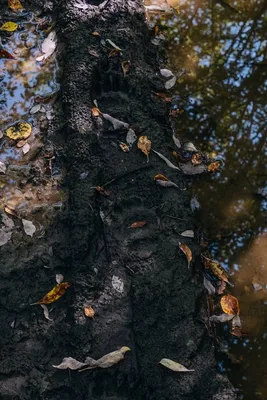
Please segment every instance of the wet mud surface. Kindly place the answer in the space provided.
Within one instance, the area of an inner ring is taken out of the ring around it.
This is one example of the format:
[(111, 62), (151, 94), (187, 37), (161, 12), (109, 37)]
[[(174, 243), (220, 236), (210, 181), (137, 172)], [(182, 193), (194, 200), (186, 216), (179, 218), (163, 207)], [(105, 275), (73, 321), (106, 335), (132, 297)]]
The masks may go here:
[[(119, 129), (114, 131), (109, 123), (91, 115), (95, 98), (101, 111), (129, 124), (137, 135), (148, 135), (155, 149), (166, 155), (167, 146), (173, 147), (172, 133), (165, 104), (153, 100), (151, 93), (161, 91), (165, 84), (159, 73), (157, 49), (150, 43), (151, 33), (146, 26), (141, 1), (109, 1), (101, 7), (90, 5), (85, 11), (73, 6), (73, 2), (63, 1), (55, 5), (48, 3), (44, 11), (53, 11), (58, 40), (62, 45), (58, 55), (61, 91), (54, 120), (47, 137), (56, 149), (56, 155), (66, 172), (62, 187), (67, 194), (64, 211), (59, 210), (47, 226), (44, 235), (10, 243), (1, 247), (0, 293), (1, 309), (0, 392), (3, 399), (180, 399), (235, 399), (233, 387), (217, 370), (212, 339), (206, 329), (207, 307), (199, 264), (200, 247), (196, 239), (182, 239), (193, 251), (193, 268), (188, 270), (186, 258), (179, 249), (180, 233), (187, 229), (199, 230), (190, 207), (190, 197), (186, 190), (156, 186), (153, 176), (161, 172), (181, 188), (186, 188), (189, 178), (170, 168), (152, 152), (148, 164), (144, 154), (134, 144), (129, 153), (124, 153), (119, 146), (120, 141), (124, 142), (127, 130)], [(82, 361), (88, 356), (97, 358), (122, 346), (129, 346), (131, 350), (120, 364), (106, 370), (95, 370), (82, 373), (55, 370), (52, 366), (60, 363), (63, 357), (72, 357)], [(72, 285), (61, 299), (49, 307), (52, 321), (45, 320), (41, 307), (29, 305), (39, 299), (55, 285), (55, 275), (60, 273)], [(101, 39), (110, 39), (123, 49), (123, 59), (131, 61), (131, 71), (125, 78), (118, 57), (107, 57), (110, 50), (101, 44)], [(194, 373), (178, 374), (157, 365), (165, 357), (178, 361), (187, 367), (195, 369)], [(95, 320), (84, 317), (83, 308), (88, 303), (95, 309)], [(127, 229), (133, 222), (142, 220), (149, 222), (141, 229)], [(109, 191), (109, 196), (102, 196), (93, 188), (99, 185)], [(88, 52), (88, 46), (100, 55), (96, 57)], [(26, 4), (33, 9), (38, 6), (38, 1)], [(100, 36), (91, 35), (95, 30)]]

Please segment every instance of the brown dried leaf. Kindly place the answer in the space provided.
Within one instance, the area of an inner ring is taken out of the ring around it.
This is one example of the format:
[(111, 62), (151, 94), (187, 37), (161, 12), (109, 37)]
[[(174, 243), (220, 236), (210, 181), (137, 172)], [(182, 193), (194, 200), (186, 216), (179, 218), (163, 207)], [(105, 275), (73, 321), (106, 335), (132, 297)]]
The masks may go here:
[(91, 33), (93, 34), (91, 35), (96, 36), (100, 36), (100, 33), (96, 31), (95, 31)]
[(192, 164), (194, 165), (198, 165), (202, 163), (202, 157), (201, 153), (197, 153), (193, 154), (193, 155), (191, 159)]
[(217, 161), (210, 163), (207, 168), (208, 172), (215, 172), (219, 171), (222, 165), (221, 161)]
[(172, 98), (170, 97), (168, 97), (168, 95), (164, 93), (158, 92), (153, 92), (155, 95), (156, 96), (160, 98), (161, 99), (162, 99), (166, 102), (171, 102), (172, 100)]
[(95, 117), (99, 117), (101, 113), (99, 109), (100, 108), (94, 107), (91, 109), (92, 116)]
[(124, 359), (124, 357), (125, 353), (131, 350), (128, 346), (124, 346), (120, 349), (112, 352), (105, 355), (99, 359), (98, 360), (94, 360), (89, 357), (89, 358), (85, 359), (88, 360), (88, 364), (92, 364), (88, 367), (78, 372), (82, 372), (86, 370), (96, 368), (96, 367), (103, 368), (108, 368), (116, 364), (120, 361)]
[(147, 136), (140, 136), (138, 140), (138, 148), (145, 154), (147, 158), (147, 162), (149, 162), (149, 156), (151, 148), (151, 142), (148, 138)]
[(147, 223), (147, 221), (138, 221), (133, 223), (127, 228), (139, 228), (145, 226)]
[(234, 336), (239, 337), (243, 337), (248, 335), (248, 332), (245, 330), (239, 327), (233, 327), (230, 333)]
[(121, 62), (121, 66), (123, 71), (124, 77), (129, 73), (131, 66), (131, 62), (128, 60), (123, 61)]
[(159, 180), (166, 181), (167, 183), (168, 179), (168, 178), (161, 174), (158, 174), (154, 176), (154, 180), (156, 181)]
[(10, 53), (2, 48), (0, 50), (0, 58), (12, 59), (14, 60), (17, 58), (14, 56)]
[(111, 50), (108, 57), (111, 58), (111, 57), (115, 57), (120, 55), (120, 50), (114, 48), (114, 49)]
[(96, 191), (100, 193), (101, 195), (108, 196), (110, 195), (110, 192), (105, 190), (104, 187), (100, 186), (96, 186), (98, 187), (95, 187)]
[(222, 297), (220, 302), (222, 309), (224, 312), (224, 313), (232, 315), (239, 315), (240, 310), (239, 309), (239, 304), (238, 299), (231, 295), (226, 295)]
[(16, 210), (11, 207), (7, 205), (6, 205), (4, 209), (6, 213), (11, 215), (15, 217), (19, 216), (18, 215), (16, 211)]
[(213, 274), (218, 278), (223, 281), (227, 283), (231, 286), (234, 286), (229, 282), (228, 277), (226, 272), (223, 268), (220, 263), (212, 260), (202, 255), (204, 266), (206, 269), (210, 269)]
[(188, 262), (188, 268), (190, 267), (190, 263), (192, 260), (192, 252), (191, 250), (186, 244), (182, 243), (179, 242), (179, 247), (181, 251), (185, 254)]
[(20, 1), (21, 0), (8, 0), (8, 5), (12, 10), (16, 12), (16, 11), (20, 11), (23, 10), (23, 7)]
[(94, 319), (95, 313), (94, 309), (90, 306), (86, 306), (85, 308), (84, 306), (84, 312), (85, 316), (86, 316), (90, 318)]
[(122, 142), (121, 141), (119, 145), (123, 152), (129, 152), (130, 150), (127, 144)]

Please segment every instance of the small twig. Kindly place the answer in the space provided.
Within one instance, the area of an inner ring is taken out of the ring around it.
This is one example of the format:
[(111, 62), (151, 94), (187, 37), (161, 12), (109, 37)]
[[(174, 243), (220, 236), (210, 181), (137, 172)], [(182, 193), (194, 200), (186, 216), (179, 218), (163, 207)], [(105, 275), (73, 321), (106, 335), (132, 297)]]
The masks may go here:
[(187, 219), (180, 218), (165, 214), (162, 215), (176, 220), (180, 220), (187, 221)]

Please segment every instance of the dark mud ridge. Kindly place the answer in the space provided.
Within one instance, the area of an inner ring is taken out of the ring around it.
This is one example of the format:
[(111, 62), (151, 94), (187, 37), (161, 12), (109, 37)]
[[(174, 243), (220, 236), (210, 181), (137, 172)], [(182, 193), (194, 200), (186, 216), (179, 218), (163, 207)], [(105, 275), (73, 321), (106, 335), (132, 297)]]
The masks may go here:
[[(148, 136), (154, 148), (166, 155), (168, 146), (174, 146), (165, 103), (153, 100), (152, 92), (162, 91), (164, 83), (158, 72), (157, 47), (150, 43), (151, 35), (146, 25), (141, 1), (112, 0), (105, 3), (89, 2), (86, 10), (75, 7), (73, 1), (47, 2), (26, 2), (25, 6), (53, 12), (59, 44), (58, 57), (61, 69), (61, 94), (56, 118), (47, 135), (56, 148), (57, 157), (66, 171), (64, 188), (68, 194), (65, 210), (57, 214), (44, 237), (34, 238), (23, 244), (9, 244), (0, 248), (1, 254), (1, 336), (0, 387), (1, 399), (85, 400), (102, 399), (212, 400), (235, 399), (235, 394), (230, 382), (217, 371), (213, 344), (205, 325), (207, 319), (206, 298), (198, 269), (200, 247), (195, 239), (182, 240), (192, 248), (194, 257), (192, 268), (188, 270), (186, 258), (178, 249), (179, 233), (187, 229), (198, 230), (190, 208), (190, 198), (186, 191), (175, 188), (163, 188), (154, 184), (153, 176), (162, 172), (180, 187), (186, 186), (186, 178), (181, 172), (168, 168), (162, 160), (152, 153), (148, 164), (144, 154), (134, 145), (129, 153), (125, 153), (117, 146), (120, 141), (125, 142), (126, 129), (113, 130), (110, 122), (92, 117), (91, 112), (95, 98), (101, 111), (130, 124), (136, 134)], [(87, 356), (98, 358), (122, 346), (129, 346), (131, 350), (120, 363), (108, 369), (96, 369), (82, 373), (52, 368), (68, 356), (84, 362)], [(53, 287), (57, 273), (62, 273), (71, 286), (64, 296), (53, 304), (52, 321), (45, 320), (41, 307), (29, 305), (39, 299)], [(119, 57), (108, 57), (108, 51), (101, 43), (101, 39), (110, 39), (123, 49), (122, 60), (131, 60), (131, 72), (124, 78)], [(159, 365), (161, 358), (170, 358), (196, 371), (189, 373), (175, 373)], [(96, 314), (94, 320), (84, 316), (83, 306), (90, 303)], [(100, 195), (93, 187), (110, 182), (107, 186), (108, 196)], [(127, 229), (133, 222), (145, 220), (149, 223), (141, 229)], [(94, 56), (88, 52), (88, 47), (96, 51), (100, 57)], [(101, 36), (91, 35), (96, 30)]]

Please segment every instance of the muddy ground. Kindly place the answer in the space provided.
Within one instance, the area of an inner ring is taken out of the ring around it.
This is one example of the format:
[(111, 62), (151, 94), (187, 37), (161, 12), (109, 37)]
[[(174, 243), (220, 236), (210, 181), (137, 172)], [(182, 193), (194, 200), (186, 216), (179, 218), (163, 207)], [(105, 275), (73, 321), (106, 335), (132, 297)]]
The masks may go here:
[[(51, 11), (54, 15), (59, 43), (58, 58), (61, 69), (61, 97), (55, 107), (57, 114), (47, 133), (56, 148), (56, 163), (66, 172), (63, 187), (68, 194), (65, 210), (57, 214), (44, 237), (30, 238), (25, 242), (14, 242), (1, 247), (1, 287), (0, 291), (1, 311), (0, 399), (83, 400), (88, 399), (147, 399), (228, 400), (236, 398), (232, 386), (217, 370), (213, 342), (206, 330), (206, 298), (198, 269), (200, 246), (195, 239), (183, 239), (194, 251), (194, 266), (189, 271), (185, 257), (178, 249), (179, 233), (187, 229), (199, 230), (190, 207), (190, 196), (186, 190), (156, 186), (153, 180), (154, 174), (163, 173), (182, 189), (187, 186), (189, 178), (170, 168), (153, 153), (148, 164), (145, 155), (134, 145), (129, 153), (122, 153), (117, 141), (125, 141), (126, 130), (113, 130), (108, 122), (100, 123), (90, 113), (95, 98), (101, 111), (130, 124), (138, 135), (148, 135), (155, 149), (166, 155), (173, 146), (172, 135), (166, 103), (153, 99), (152, 92), (162, 91), (164, 83), (158, 72), (159, 66), (157, 47), (150, 43), (151, 33), (145, 23), (141, 1), (111, 0), (104, 6), (92, 1), (86, 11), (74, 7), (72, 1), (50, 2), (27, 2), (26, 6), (32, 9), (39, 5), (46, 12)], [(88, 356), (97, 358), (122, 346), (129, 346), (131, 350), (122, 362), (110, 369), (88, 371), (83, 373), (55, 370), (52, 365), (61, 363), (62, 358), (70, 356), (82, 361)], [(56, 273), (62, 273), (71, 286), (63, 297), (53, 305), (52, 322), (45, 319), (41, 307), (29, 305), (39, 299), (54, 286)], [(132, 61), (130, 73), (124, 78), (118, 57), (108, 58), (108, 52), (100, 40), (109, 38), (123, 49), (123, 59)], [(157, 364), (166, 356), (196, 370), (187, 374), (174, 373)], [(83, 311), (84, 304), (90, 304), (96, 312), (94, 321), (85, 317)], [(102, 196), (91, 188), (112, 181), (106, 188), (110, 196)], [(123, 283), (122, 294), (112, 286), (112, 276), (118, 277)], [(130, 224), (144, 219), (149, 223), (141, 229), (128, 229)], [(99, 58), (88, 53), (88, 46), (98, 52)], [(101, 36), (93, 36), (92, 31), (97, 31)], [(1, 1), (1, 9), (5, 9), (5, 2)]]

